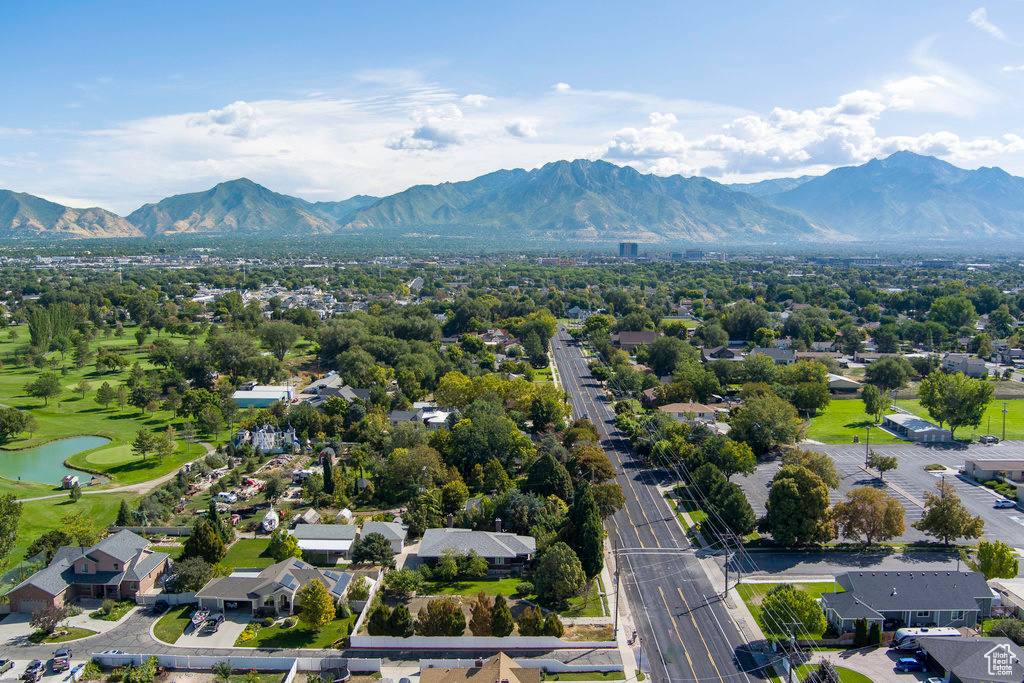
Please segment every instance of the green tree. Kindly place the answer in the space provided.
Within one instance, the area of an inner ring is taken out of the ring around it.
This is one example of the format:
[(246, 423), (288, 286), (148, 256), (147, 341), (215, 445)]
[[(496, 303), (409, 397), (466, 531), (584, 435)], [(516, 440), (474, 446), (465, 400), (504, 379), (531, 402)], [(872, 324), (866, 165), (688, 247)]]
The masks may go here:
[(45, 561), (48, 565), (52, 560), (57, 550), (61, 547), (72, 545), (74, 540), (67, 532), (62, 529), (55, 529), (46, 532), (36, 539), (28, 548), (25, 554), (25, 558), (32, 558), (41, 553), (45, 553)]
[(127, 404), (128, 398), (128, 392), (124, 384), (118, 386), (115, 392), (115, 399), (120, 410), (124, 411), (123, 410)]
[(542, 635), (552, 637), (561, 638), (564, 633), (564, 625), (561, 621), (556, 613), (551, 612), (545, 617), (542, 629)]
[(438, 560), (433, 569), (432, 575), (436, 580), (448, 583), (454, 582), (458, 575), (458, 562), (454, 551), (447, 552)]
[(20, 432), (24, 431), (26, 427), (28, 414), (16, 408), (0, 408), (0, 443), (5, 443)]
[(1019, 570), (1019, 563), (1012, 548), (1002, 541), (980, 541), (974, 558), (961, 550), (961, 556), (973, 570), (981, 572), (987, 580), (998, 578), (1016, 578)]
[(907, 359), (901, 356), (890, 356), (881, 358), (872, 362), (867, 366), (866, 373), (867, 382), (878, 387), (879, 391), (884, 393), (905, 386), (910, 377), (915, 374), (914, 368)]
[(389, 636), (405, 638), (411, 637), (414, 633), (414, 621), (407, 607), (403, 604), (399, 604), (391, 612), (387, 621), (387, 631)]
[[(73, 539), (74, 545), (86, 547), (94, 545), (99, 540), (99, 533), (93, 520), (82, 511), (68, 513), (62, 516), (60, 522), (60, 527)], [(2, 508), (0, 509), (0, 522), (3, 518)], [(1, 522), (0, 531), (6, 531)]]
[(116, 397), (116, 393), (109, 383), (109, 382), (104, 381), (97, 390), (95, 399), (96, 403), (103, 405), (104, 409), (108, 408), (110, 403), (114, 401)]
[(565, 605), (569, 598), (579, 594), (585, 585), (586, 575), (576, 554), (569, 546), (562, 542), (557, 542), (547, 548), (540, 555), (534, 581), (535, 588), (539, 597), (556, 605)]
[(954, 331), (962, 327), (972, 326), (977, 318), (977, 312), (972, 302), (964, 296), (951, 295), (938, 297), (932, 303), (928, 313), (928, 319), (945, 325), (949, 330)]
[(764, 530), (770, 532), (777, 543), (784, 546), (799, 544), (827, 542), (833, 535), (828, 513), (829, 501), (828, 487), (820, 477), (801, 465), (783, 465), (774, 477), (766, 506), (766, 514), (762, 521)]
[(803, 466), (818, 476), (832, 489), (838, 489), (840, 485), (840, 478), (833, 459), (828, 454), (809, 450), (796, 448), (785, 452), (782, 457), (782, 465), (790, 464)]
[(182, 558), (200, 557), (213, 566), (222, 560), (226, 553), (223, 541), (220, 535), (208, 520), (201, 518), (194, 524), (191, 535), (185, 540)]
[(952, 484), (941, 481), (937, 485), (937, 492), (925, 491), (925, 508), (923, 516), (913, 524), (914, 528), (928, 535), (939, 538), (945, 546), (960, 538), (980, 538), (985, 523), (981, 517), (972, 517), (956, 493)]
[(322, 458), (323, 478), (323, 491), (327, 494), (333, 496), (335, 489), (334, 471), (330, 454), (328, 454)]
[(449, 597), (431, 600), (428, 604), (419, 610), (414, 628), (417, 635), (426, 636), (440, 636), (457, 637), (462, 635), (466, 627), (466, 621), (461, 608), (457, 600)]
[(865, 412), (872, 416), (873, 421), (877, 423), (880, 419), (882, 413), (887, 409), (888, 399), (883, 397), (877, 386), (873, 384), (865, 384), (862, 389), (862, 394), (861, 398), (864, 404)]
[(179, 560), (172, 565), (167, 581), (168, 586), (179, 592), (195, 592), (201, 589), (217, 575), (213, 566), (200, 557), (192, 557)]
[(569, 514), (573, 532), (571, 547), (576, 552), (586, 576), (591, 579), (599, 574), (603, 567), (603, 549), (604, 531), (598, 509), (589, 485), (585, 483), (576, 491)]
[(458, 570), (458, 575), (465, 578), (476, 579), (482, 578), (486, 576), (488, 569), (488, 565), (486, 559), (478, 555), (475, 550), (470, 550), (469, 553), (462, 555), (457, 558)]
[(69, 491), (69, 498), (72, 503), (77, 503), (82, 495), (81, 486), (76, 482)]
[(35, 379), (24, 386), (26, 393), (32, 397), (44, 399), (44, 406), (48, 405), (48, 399), (59, 396), (61, 392), (61, 386), (59, 378), (54, 373), (48, 372), (39, 374)]
[(820, 382), (802, 382), (793, 388), (792, 401), (794, 407), (808, 415), (815, 415), (829, 405), (831, 398), (828, 386)]
[(492, 619), (491, 623), (492, 635), (499, 637), (504, 637), (510, 635), (514, 629), (515, 625), (511, 612), (504, 597), (499, 594), (495, 598), (492, 610)]
[(153, 434), (148, 429), (143, 427), (138, 430), (131, 444), (133, 454), (141, 458), (144, 462), (148, 454), (154, 450), (155, 446), (155, 439)]
[(884, 480), (884, 474), (888, 471), (897, 469), (899, 464), (897, 457), (893, 456), (888, 456), (877, 454), (871, 450), (867, 459), (867, 466), (878, 471), (880, 480)]
[(547, 367), (548, 361), (546, 350), (539, 336), (535, 330), (531, 330), (524, 340), (524, 348), (532, 366), (536, 368), (540, 368)]
[(459, 478), (449, 482), (442, 487), (441, 494), (441, 505), (443, 513), (454, 513), (462, 510), (469, 497), (469, 490), (465, 483)]
[(529, 606), (522, 611), (517, 621), (519, 634), (523, 636), (538, 636), (543, 635), (544, 618), (540, 610), (534, 606)]
[(281, 361), (299, 338), (301, 328), (289, 321), (271, 321), (262, 324), (258, 329), (259, 336), (277, 359)]
[(389, 623), (391, 614), (391, 609), (381, 602), (377, 602), (376, 606), (371, 610), (367, 623), (367, 630), (369, 635), (378, 636), (390, 635)]
[(495, 492), (501, 494), (512, 488), (513, 484), (501, 462), (495, 458), (491, 458), (484, 467), (484, 485), (486, 490)]
[(302, 558), (302, 551), (296, 538), (290, 534), (282, 527), (278, 527), (271, 535), (267, 549), (267, 554), (279, 562), (291, 557)]
[(565, 501), (571, 500), (573, 490), (571, 478), (566, 468), (549, 453), (545, 453), (538, 458), (528, 470), (526, 480), (521, 488), (525, 492), (532, 492), (543, 497), (554, 495)]
[(122, 498), (120, 505), (116, 521), (115, 522), (115, 526), (123, 527), (132, 525), (133, 518), (126, 501)]
[(659, 378), (673, 373), (679, 363), (685, 359), (696, 359), (698, 355), (696, 349), (686, 342), (676, 337), (666, 336), (655, 339), (649, 346), (647, 363)]
[(318, 632), (335, 618), (335, 602), (320, 579), (315, 578), (297, 591), (296, 600), (300, 608), (300, 618), (314, 630)]
[(901, 535), (905, 532), (904, 508), (896, 499), (882, 490), (869, 487), (859, 487), (848, 492), (844, 501), (836, 503), (833, 507), (832, 514), (843, 537), (854, 539), (863, 537), (866, 546), (878, 541), (886, 541)]
[(480, 591), (476, 601), (471, 609), (471, 618), (469, 623), (469, 627), (474, 636), (491, 636), (493, 633), (493, 602), (484, 591)]
[(411, 569), (389, 570), (384, 577), (384, 588), (391, 594), (400, 599), (406, 599), (411, 596), (419, 590), (423, 583), (422, 574), (419, 572)]
[(8, 493), (0, 495), (0, 563), (4, 563), (8, 555), (16, 542), (19, 522), (23, 508), (22, 503), (17, 501), (14, 494)]
[(798, 591), (791, 584), (782, 584), (771, 589), (764, 597), (761, 607), (761, 622), (765, 631), (778, 636), (789, 636), (792, 623), (794, 636), (821, 634), (825, 627), (825, 619), (823, 611), (816, 601), (814, 596), (809, 593)]
[(946, 424), (953, 435), (960, 426), (979, 426), (993, 394), (993, 385), (987, 381), (971, 379), (960, 373), (949, 375), (937, 371), (921, 381), (919, 392), (920, 404), (927, 409), (931, 417), (941, 425)]
[(794, 443), (802, 437), (805, 428), (803, 422), (799, 419), (793, 406), (773, 393), (768, 393), (748, 398), (732, 419), (729, 436), (734, 440), (747, 443), (756, 455), (763, 455), (782, 445)]
[(366, 563), (390, 568), (395, 566), (394, 553), (389, 541), (380, 533), (374, 532), (360, 538), (352, 547), (352, 562), (359, 564)]

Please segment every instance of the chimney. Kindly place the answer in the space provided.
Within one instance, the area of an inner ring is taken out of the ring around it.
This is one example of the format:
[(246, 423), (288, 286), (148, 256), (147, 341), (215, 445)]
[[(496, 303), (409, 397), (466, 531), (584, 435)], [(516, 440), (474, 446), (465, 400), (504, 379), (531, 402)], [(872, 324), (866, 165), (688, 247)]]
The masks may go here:
[(453, 528), (454, 524), (454, 517), (452, 513), (448, 513), (447, 518), (447, 528)]
[(502, 520), (499, 518), (495, 518), (495, 532), (499, 533), (502, 532)]

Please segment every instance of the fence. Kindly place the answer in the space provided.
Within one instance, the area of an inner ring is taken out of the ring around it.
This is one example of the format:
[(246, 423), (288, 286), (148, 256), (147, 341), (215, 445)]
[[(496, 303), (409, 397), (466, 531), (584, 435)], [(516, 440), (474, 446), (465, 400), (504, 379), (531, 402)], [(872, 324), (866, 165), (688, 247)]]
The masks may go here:
[(211, 670), (215, 664), (226, 662), (236, 671), (279, 671), (294, 676), (294, 671), (308, 671), (319, 672), (347, 667), (352, 672), (371, 673), (380, 671), (381, 662), (380, 658), (368, 658), (350, 659), (334, 657), (297, 657), (221, 656), (208, 656), (179, 654), (128, 654), (118, 655), (102, 653), (93, 653), (91, 657), (102, 666), (113, 668), (128, 665), (139, 666), (151, 657), (156, 657), (158, 665), (167, 669), (178, 670)]
[[(584, 665), (570, 664), (556, 659), (524, 659), (515, 661), (520, 668), (541, 669), (550, 673), (573, 673), (623, 671), (622, 666), (612, 666), (596, 664)], [(475, 666), (481, 659), (419, 659), (421, 669), (434, 668), (469, 668)]]
[(145, 606), (152, 606), (159, 602), (163, 602), (170, 606), (189, 604), (197, 604), (196, 592), (188, 592), (186, 593), (162, 593), (136, 594), (136, 603)]
[[(351, 633), (354, 634), (358, 633), (364, 622), (368, 617), (368, 611), (364, 608), (372, 603), (377, 592), (382, 588), (383, 582), (383, 570), (379, 570), (377, 578), (373, 582), (370, 587), (367, 598), (353, 627)], [(354, 646), (355, 637), (353, 636), (352, 641)]]
[(561, 649), (610, 649), (617, 648), (616, 640), (602, 641), (571, 641), (549, 636), (509, 636), (505, 637), (483, 636), (465, 636), (455, 639), (445, 637), (415, 636), (405, 638), (389, 636), (352, 635), (350, 639), (352, 649), (447, 650), (506, 650), (515, 649), (538, 650)]
[(112, 525), (108, 527), (108, 532), (115, 533), (121, 530), (128, 530), (134, 533), (145, 536), (154, 535), (181, 536), (190, 536), (193, 527), (181, 526), (120, 526)]

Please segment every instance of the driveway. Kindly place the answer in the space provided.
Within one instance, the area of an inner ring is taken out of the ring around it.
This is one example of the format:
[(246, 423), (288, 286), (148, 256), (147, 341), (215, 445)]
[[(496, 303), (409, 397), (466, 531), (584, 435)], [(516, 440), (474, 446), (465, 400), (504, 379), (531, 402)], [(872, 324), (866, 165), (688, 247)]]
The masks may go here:
[(913, 672), (905, 673), (893, 671), (895, 663), (899, 656), (907, 656), (911, 653), (891, 651), (884, 647), (845, 650), (841, 652), (829, 651), (820, 651), (812, 652), (812, 662), (817, 662), (823, 659), (829, 659), (837, 666), (841, 666), (863, 674), (874, 681), (901, 682), (924, 681), (936, 674), (927, 672)]
[(174, 644), (179, 647), (204, 648), (231, 648), (245, 627), (251, 620), (251, 616), (248, 612), (233, 610), (226, 612), (225, 621), (221, 623), (217, 631), (213, 633), (201, 630), (197, 632), (190, 625), (182, 636)]
[(3, 618), (0, 622), (0, 652), (3, 652), (7, 646), (11, 646), (27, 642), (26, 639), (34, 630), (29, 623), (31, 616), (25, 613), (12, 613)]

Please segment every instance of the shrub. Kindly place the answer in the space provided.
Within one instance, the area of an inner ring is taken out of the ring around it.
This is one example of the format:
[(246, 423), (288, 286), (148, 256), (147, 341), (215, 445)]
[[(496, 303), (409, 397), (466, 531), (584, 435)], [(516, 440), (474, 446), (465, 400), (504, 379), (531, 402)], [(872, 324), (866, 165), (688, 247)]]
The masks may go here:
[(351, 583), (348, 592), (349, 599), (358, 602), (366, 600), (369, 594), (369, 586), (364, 576), (359, 574)]
[(283, 628), (291, 628), (295, 626), (296, 622), (295, 618), (290, 617), (285, 619), (283, 623)]
[(870, 627), (868, 635), (868, 645), (877, 645), (881, 644), (882, 636), (880, 624), (877, 622), (873, 622)]
[(530, 595), (534, 593), (534, 584), (528, 581), (523, 581), (516, 584), (516, 594), (522, 596), (526, 596)]
[(108, 615), (112, 613), (116, 607), (116, 603), (111, 599), (105, 599), (102, 604), (99, 611), (103, 614)]
[(944, 470), (946, 466), (936, 463), (932, 463), (923, 468), (927, 471), (937, 471)]
[(269, 627), (273, 626), (274, 622), (274, 618), (267, 616), (269, 617), (264, 618), (262, 622), (262, 626), (265, 627)]
[(865, 619), (861, 618), (856, 620), (855, 625), (855, 631), (853, 643), (854, 647), (857, 648), (863, 647), (868, 644), (868, 640), (867, 623)]
[(1024, 641), (1024, 620), (1013, 618), (995, 620), (990, 626), (987, 635), (999, 637), (1006, 637), (1012, 640), (1020, 646)]
[(347, 602), (342, 604), (338, 610), (338, 619), (348, 619), (353, 615), (353, 611)]

